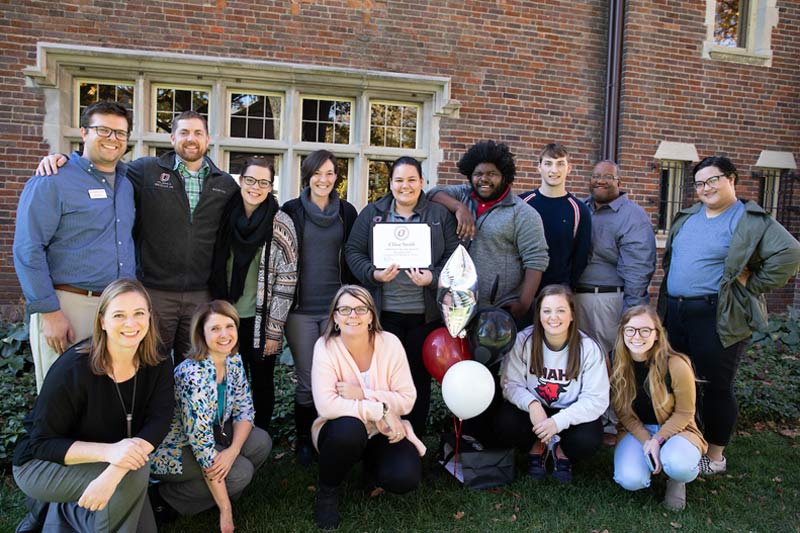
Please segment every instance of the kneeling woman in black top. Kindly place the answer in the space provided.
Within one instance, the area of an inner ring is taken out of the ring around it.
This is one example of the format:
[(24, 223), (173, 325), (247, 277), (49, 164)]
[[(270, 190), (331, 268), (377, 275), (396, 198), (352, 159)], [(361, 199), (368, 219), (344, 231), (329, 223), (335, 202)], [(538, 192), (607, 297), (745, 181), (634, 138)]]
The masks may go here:
[(17, 484), (28, 497), (37, 501), (26, 521), (43, 518), (44, 502), (63, 502), (51, 505), (46, 522), (57, 521), (81, 532), (133, 531), (157, 531), (147, 499), (149, 469), (148, 456), (167, 434), (174, 405), (172, 364), (157, 352), (158, 341), (148, 294), (138, 281), (122, 279), (113, 282), (102, 292), (95, 321), (93, 337), (72, 347), (59, 357), (46, 376), (40, 395), (25, 422), (26, 433), (15, 450), (13, 473)]

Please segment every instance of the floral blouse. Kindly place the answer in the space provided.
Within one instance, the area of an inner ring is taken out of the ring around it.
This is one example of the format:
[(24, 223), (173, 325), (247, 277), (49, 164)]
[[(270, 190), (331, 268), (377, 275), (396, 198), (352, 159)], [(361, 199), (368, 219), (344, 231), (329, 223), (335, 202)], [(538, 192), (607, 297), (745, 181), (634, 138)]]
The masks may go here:
[[(182, 474), (181, 455), (183, 446), (190, 446), (195, 457), (203, 469), (211, 467), (216, 454), (213, 427), (217, 417), (217, 390), (215, 366), (211, 358), (207, 358), (201, 361), (186, 359), (174, 369), (175, 389), (175, 413), (168, 434), (155, 451), (151, 459), (151, 469), (154, 474)], [(225, 422), (232, 417), (234, 422), (245, 421), (253, 422), (255, 413), (250, 390), (240, 354), (236, 354), (226, 359), (226, 399), (224, 417)]]

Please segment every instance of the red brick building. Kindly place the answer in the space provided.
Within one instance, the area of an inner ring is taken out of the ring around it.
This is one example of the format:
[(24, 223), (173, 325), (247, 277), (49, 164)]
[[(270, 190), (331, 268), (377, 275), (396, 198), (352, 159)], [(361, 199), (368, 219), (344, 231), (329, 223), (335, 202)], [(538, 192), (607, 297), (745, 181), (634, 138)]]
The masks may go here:
[[(164, 125), (183, 109), (194, 109), (208, 115), (211, 137), (210, 154), (221, 167), (236, 173), (243, 156), (259, 152), (273, 156), (278, 170), (277, 190), (282, 201), (298, 193), (300, 158), (322, 146), (340, 155), (346, 195), (360, 207), (386, 187), (386, 162), (403, 153), (421, 158), (428, 183), (461, 181), (454, 165), (467, 146), (487, 137), (507, 142), (517, 156), (519, 172), (516, 190), (532, 189), (538, 182), (536, 153), (546, 143), (557, 139), (572, 151), (574, 168), (569, 189), (583, 195), (593, 163), (601, 157), (617, 158), (622, 168), (624, 189), (651, 214), (654, 227), (667, 229), (676, 206), (691, 199), (681, 186), (692, 159), (713, 154), (726, 154), (740, 167), (739, 197), (759, 199), (797, 234), (800, 186), (793, 174), (800, 143), (800, 5), (796, 0), (548, 1), (296, 0), (258, 3), (226, 0), (138, 1), (83, 0), (58, 2), (27, 0), (0, 4), (0, 245), (6, 252), (0, 265), (0, 303), (7, 310), (19, 304), (20, 293), (11, 258), (15, 211), (22, 186), (43, 153), (72, 150), (79, 141), (79, 110), (100, 97), (128, 101), (135, 113), (130, 157), (159, 153), (170, 146)], [(773, 308), (800, 304), (800, 286), (795, 282), (772, 298)]]

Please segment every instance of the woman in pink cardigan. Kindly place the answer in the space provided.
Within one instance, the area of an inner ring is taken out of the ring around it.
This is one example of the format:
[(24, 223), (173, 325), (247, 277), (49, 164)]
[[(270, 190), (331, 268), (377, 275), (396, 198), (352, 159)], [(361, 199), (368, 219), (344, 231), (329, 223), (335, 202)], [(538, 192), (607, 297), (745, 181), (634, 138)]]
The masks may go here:
[(413, 490), (419, 483), (421, 476), (421, 458), (426, 448), (415, 435), (409, 422), (400, 419), (411, 410), (417, 397), (404, 349), (396, 336), (382, 330), (375, 305), (368, 291), (359, 286), (345, 285), (339, 289), (330, 308), (328, 324), (324, 334), (315, 344), (312, 368), (312, 391), (315, 406), (319, 415), (312, 427), (312, 439), (319, 452), (319, 489), (314, 507), (314, 520), (321, 529), (336, 529), (340, 522), (338, 507), (341, 484), (355, 464), (363, 459), (365, 471), (376, 487), (400, 494)]

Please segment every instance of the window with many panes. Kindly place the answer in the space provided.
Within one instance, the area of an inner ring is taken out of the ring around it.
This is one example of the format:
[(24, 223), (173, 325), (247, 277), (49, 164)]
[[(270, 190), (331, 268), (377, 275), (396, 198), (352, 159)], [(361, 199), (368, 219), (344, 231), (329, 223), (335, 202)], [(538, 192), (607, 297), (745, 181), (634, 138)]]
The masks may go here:
[(703, 44), (703, 57), (723, 61), (764, 66), (770, 66), (772, 57), (771, 42), (771, 30), (777, 25), (779, 13), (775, 0), (706, 0), (706, 38)]
[[(337, 158), (337, 190), (359, 208), (388, 192), (388, 165), (399, 156), (412, 156), (421, 161), (428, 188), (436, 182), (436, 170), (442, 154), (438, 147), (438, 128), (441, 117), (456, 116), (460, 103), (449, 99), (449, 78), (332, 68), (233, 58), (215, 58), (134, 50), (100, 49), (90, 46), (38, 44), (38, 59), (25, 73), (35, 86), (58, 87), (59, 91), (45, 91), (47, 114), (45, 136), (54, 152), (80, 148), (79, 116), (86, 106), (98, 100), (117, 100), (131, 107), (134, 119), (127, 158), (163, 155), (171, 150), (169, 134), (174, 117), (187, 110), (194, 110), (208, 119), (210, 139), (208, 154), (219, 167), (237, 176), (246, 157), (257, 155), (271, 159), (276, 169), (275, 189), (281, 202), (296, 196), (301, 189), (300, 170), (301, 160), (316, 149), (330, 150)], [(63, 123), (62, 118), (72, 115), (70, 123)], [(322, 91), (319, 79), (327, 80)]]
[(656, 230), (662, 232), (668, 232), (674, 218), (679, 210), (689, 205), (692, 201), (694, 190), (689, 166), (689, 162), (677, 160), (660, 160), (659, 205)]

